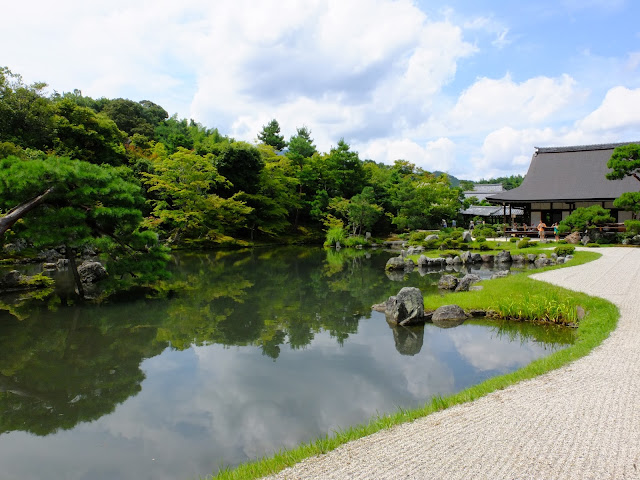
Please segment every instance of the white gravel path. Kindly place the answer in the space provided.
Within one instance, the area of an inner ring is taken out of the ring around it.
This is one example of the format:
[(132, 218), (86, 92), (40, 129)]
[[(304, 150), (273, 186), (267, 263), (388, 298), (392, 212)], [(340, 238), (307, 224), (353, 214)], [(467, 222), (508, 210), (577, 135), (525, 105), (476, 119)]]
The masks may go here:
[(620, 308), (621, 316), (617, 330), (588, 356), (557, 370), (488, 395), (473, 402), (457, 406), (349, 443), (327, 454), (308, 459), (269, 478), (274, 479), (506, 479), (640, 479), (640, 248), (602, 248), (602, 258), (588, 264), (536, 274), (534, 278), (610, 300)]

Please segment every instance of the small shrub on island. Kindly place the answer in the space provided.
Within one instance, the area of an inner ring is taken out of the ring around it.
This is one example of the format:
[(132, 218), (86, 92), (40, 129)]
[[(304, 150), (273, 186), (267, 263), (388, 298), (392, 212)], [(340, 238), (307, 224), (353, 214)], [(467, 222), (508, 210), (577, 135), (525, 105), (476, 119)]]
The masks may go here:
[(562, 245), (564, 246), (559, 246), (555, 247), (554, 252), (559, 256), (564, 256), (573, 254), (575, 250), (575, 247), (571, 245)]

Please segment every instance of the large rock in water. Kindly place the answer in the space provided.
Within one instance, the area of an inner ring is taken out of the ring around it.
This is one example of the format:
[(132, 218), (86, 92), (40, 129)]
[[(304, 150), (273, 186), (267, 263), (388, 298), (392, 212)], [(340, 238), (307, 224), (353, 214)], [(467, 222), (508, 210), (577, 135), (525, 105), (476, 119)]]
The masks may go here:
[(385, 270), (404, 270), (405, 268), (405, 262), (403, 258), (401, 257), (391, 257), (387, 262), (385, 268)]
[(512, 259), (510, 252), (506, 250), (502, 250), (502, 251), (498, 253), (496, 257), (496, 261), (499, 263), (509, 263), (513, 260)]
[(422, 293), (418, 288), (412, 287), (404, 287), (399, 291), (397, 295), (389, 298), (386, 303), (386, 315), (387, 319), (390, 323), (402, 325), (407, 325), (424, 322), (424, 303)]
[(86, 285), (90, 285), (95, 283), (107, 276), (107, 272), (104, 266), (100, 262), (90, 261), (85, 261), (79, 266), (77, 270), (80, 277), (81, 282)]
[(443, 328), (451, 328), (462, 324), (467, 319), (467, 315), (461, 307), (457, 305), (445, 305), (440, 307), (433, 313), (432, 322), (437, 326)]

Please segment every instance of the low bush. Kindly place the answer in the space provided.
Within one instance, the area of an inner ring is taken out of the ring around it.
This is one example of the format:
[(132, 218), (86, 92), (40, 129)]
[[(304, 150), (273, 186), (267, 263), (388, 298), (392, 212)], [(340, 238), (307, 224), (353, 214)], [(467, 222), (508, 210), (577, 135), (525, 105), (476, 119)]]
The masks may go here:
[(559, 246), (555, 247), (554, 252), (559, 256), (564, 256), (573, 254), (575, 250), (575, 247), (571, 245), (562, 245), (564, 246)]
[(414, 231), (416, 232), (411, 232), (409, 235), (409, 241), (412, 242), (420, 242), (424, 240), (428, 234), (428, 232), (420, 231)]
[(515, 237), (511, 237), (509, 240), (509, 242), (514, 243), (515, 243), (519, 240)]
[(489, 245), (485, 243), (481, 243), (478, 248), (481, 251), (487, 251), (491, 249)]
[(344, 245), (347, 247), (354, 247), (359, 245), (366, 246), (364, 245), (369, 245), (368, 241), (362, 236), (348, 236), (344, 241)]
[(523, 249), (528, 248), (532, 245), (529, 243), (531, 239), (527, 237), (525, 237), (517, 243), (517, 248), (519, 249)]
[(592, 248), (596, 248), (601, 246), (600, 244), (596, 243), (587, 243), (586, 246)]

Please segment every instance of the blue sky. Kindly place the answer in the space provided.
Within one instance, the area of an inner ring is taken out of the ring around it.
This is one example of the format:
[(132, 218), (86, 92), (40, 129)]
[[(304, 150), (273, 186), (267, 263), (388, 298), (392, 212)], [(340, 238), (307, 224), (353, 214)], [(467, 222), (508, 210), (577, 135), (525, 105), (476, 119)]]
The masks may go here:
[(3, 5), (3, 17), (13, 19), (0, 30), (0, 63), (23, 76), (26, 82), (43, 81), (59, 92), (79, 89), (88, 96), (154, 101), (180, 117), (191, 118), (241, 140), (254, 141), (263, 124), (276, 117), (287, 139), (300, 125), (309, 127), (320, 151), (328, 151), (342, 137), (364, 158), (387, 163), (404, 158), (428, 170), (443, 170), (470, 180), (526, 172), (535, 146), (555, 146), (640, 140), (640, 2), (629, 0), (563, 0), (526, 2), (475, 0), (428, 1), (388, 0), (197, 0), (115, 0), (104, 2), (34, 0)]

